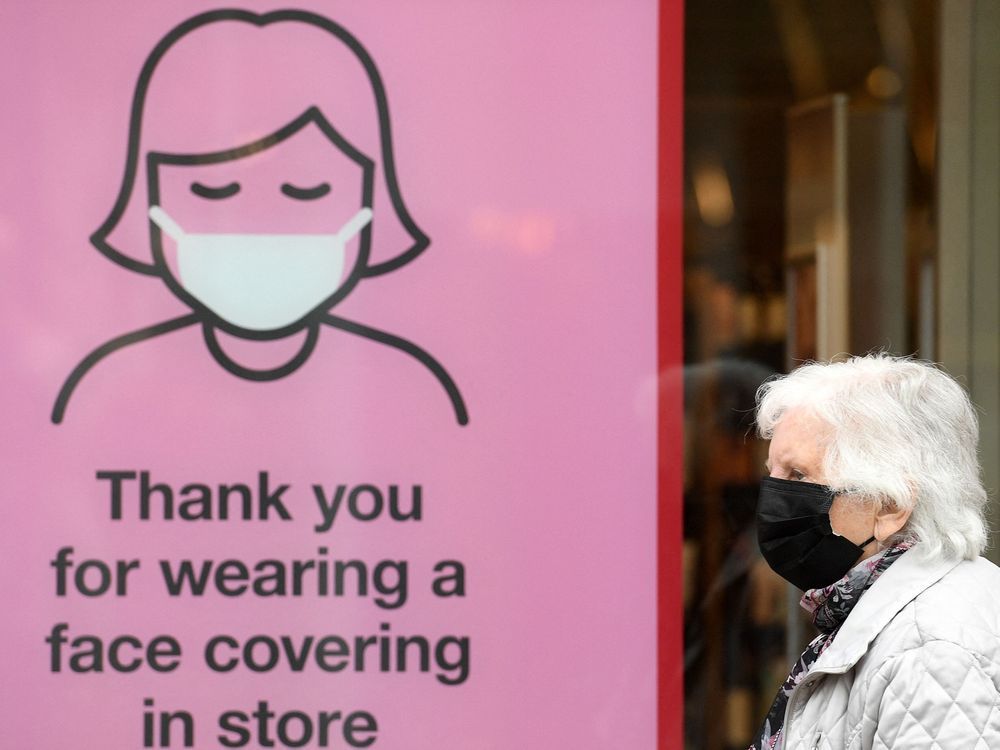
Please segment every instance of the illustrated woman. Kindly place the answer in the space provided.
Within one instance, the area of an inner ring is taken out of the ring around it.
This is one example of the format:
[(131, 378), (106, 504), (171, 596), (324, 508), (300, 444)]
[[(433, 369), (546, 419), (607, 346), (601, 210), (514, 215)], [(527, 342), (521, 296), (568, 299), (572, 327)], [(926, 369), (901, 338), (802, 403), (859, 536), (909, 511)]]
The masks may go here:
[[(363, 279), (391, 272), (415, 259), (430, 244), (405, 207), (395, 173), (387, 100), (381, 78), (371, 57), (353, 36), (331, 20), (300, 10), (262, 14), (224, 9), (195, 16), (170, 31), (153, 50), (141, 70), (132, 105), (126, 166), (118, 197), (107, 218), (90, 240), (111, 260), (132, 271), (158, 277), (191, 312), (117, 337), (94, 350), (78, 364), (63, 384), (53, 409), (52, 422), (61, 423), (76, 386), (94, 365), (121, 348), (186, 328), (199, 327), (210, 355), (231, 374), (248, 380), (267, 381), (285, 377), (303, 365), (316, 346), (321, 326), (330, 326), (400, 350), (421, 362), (443, 386), (459, 425), (469, 422), (464, 400), (450, 375), (428, 352), (400, 337), (336, 315), (334, 309)], [(229, 342), (283, 343), (281, 360), (262, 366), (237, 354)]]

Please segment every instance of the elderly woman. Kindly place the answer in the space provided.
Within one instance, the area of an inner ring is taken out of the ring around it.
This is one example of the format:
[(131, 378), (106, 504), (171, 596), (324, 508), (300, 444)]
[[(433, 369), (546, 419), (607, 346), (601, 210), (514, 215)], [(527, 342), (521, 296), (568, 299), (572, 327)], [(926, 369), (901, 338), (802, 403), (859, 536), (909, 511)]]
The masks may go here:
[(760, 387), (757, 416), (760, 435), (771, 440), (768, 462), (769, 476), (762, 481), (758, 514), (760, 548), (767, 562), (779, 574), (805, 592), (801, 603), (819, 630), (783, 684), (751, 748), (792, 749), (949, 748), (968, 750), (1000, 747), (1000, 569), (979, 556), (985, 547), (987, 531), (983, 516), (986, 499), (977, 458), (978, 427), (975, 413), (964, 391), (952, 378), (928, 363), (875, 354), (837, 363), (810, 364)]

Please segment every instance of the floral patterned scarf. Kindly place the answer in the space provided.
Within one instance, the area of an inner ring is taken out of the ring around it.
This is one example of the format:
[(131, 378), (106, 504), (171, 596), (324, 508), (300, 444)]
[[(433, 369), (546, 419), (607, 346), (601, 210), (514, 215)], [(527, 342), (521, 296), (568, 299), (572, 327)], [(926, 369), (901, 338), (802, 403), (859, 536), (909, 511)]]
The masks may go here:
[(812, 589), (804, 593), (800, 605), (810, 613), (814, 625), (820, 630), (820, 634), (807, 646), (779, 690), (757, 737), (747, 750), (780, 750), (783, 744), (783, 726), (788, 699), (794, 689), (806, 675), (814, 663), (833, 641), (839, 629), (863, 594), (913, 543), (904, 541), (891, 546), (881, 554), (864, 560), (849, 571), (843, 578), (824, 588)]

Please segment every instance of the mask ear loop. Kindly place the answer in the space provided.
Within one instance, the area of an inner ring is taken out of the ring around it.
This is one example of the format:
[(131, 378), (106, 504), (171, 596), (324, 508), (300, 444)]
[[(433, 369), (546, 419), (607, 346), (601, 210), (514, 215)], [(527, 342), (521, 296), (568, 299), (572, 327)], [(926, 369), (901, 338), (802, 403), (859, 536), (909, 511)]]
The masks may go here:
[[(875, 525), (871, 538), (861, 546), (865, 546), (872, 541), (876, 541), (877, 545), (876, 550), (876, 554), (881, 553), (890, 547), (891, 545), (887, 542), (890, 537), (885, 540), (878, 539), (875, 534), (875, 530), (877, 527), (877, 520), (878, 516), (876, 514)], [(878, 506), (882, 506), (880, 502)]]
[(150, 206), (148, 213), (149, 217), (156, 225), (178, 243), (186, 234), (179, 224), (175, 221), (159, 206)]
[[(878, 540), (874, 533), (874, 528), (872, 536), (865, 541), (857, 545), (858, 548), (862, 549), (873, 541), (877, 541), (877, 548), (876, 553), (880, 552), (884, 549), (882, 541)], [(850, 491), (840, 490), (831, 490), (831, 504), (832, 506), (832, 500), (839, 495), (849, 495)], [(826, 509), (828, 512), (830, 505), (827, 505)]]
[(372, 219), (373, 214), (371, 208), (367, 207), (362, 207), (355, 215), (350, 218), (336, 234), (337, 240), (345, 244), (366, 226), (367, 226)]

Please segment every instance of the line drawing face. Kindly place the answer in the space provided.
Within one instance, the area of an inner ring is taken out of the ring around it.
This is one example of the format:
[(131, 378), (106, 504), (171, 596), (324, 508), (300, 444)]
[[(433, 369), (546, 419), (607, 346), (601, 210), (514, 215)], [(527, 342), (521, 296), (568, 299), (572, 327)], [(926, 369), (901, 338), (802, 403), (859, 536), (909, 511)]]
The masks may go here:
[[(228, 332), (238, 336), (277, 338), (299, 329), (307, 313), (332, 307), (357, 284), (369, 255), (373, 172), (374, 162), (347, 142), (313, 107), (280, 131), (238, 148), (210, 154), (172, 154), (151, 152), (146, 156), (150, 217), (157, 228), (151, 230), (150, 244), (156, 264), (169, 270), (164, 279), (174, 294)], [(287, 230), (282, 232), (247, 231), (247, 194), (257, 193), (252, 208), (266, 217), (265, 228)], [(314, 162), (303, 180), (294, 171), (301, 159), (282, 158), (291, 150), (294, 156), (312, 156)], [(360, 234), (350, 267), (345, 269), (346, 245)], [(281, 316), (282, 304), (303, 307), (298, 315)], [(202, 226), (218, 227), (226, 231), (192, 232)], [(275, 173), (288, 175), (288, 181), (273, 180)], [(366, 211), (364, 224), (357, 221), (361, 211)], [(314, 187), (297, 186), (317, 179)]]
[[(287, 10), (261, 14), (240, 10), (215, 10), (195, 16), (172, 29), (154, 48), (140, 71), (132, 106), (125, 171), (118, 197), (108, 217), (90, 239), (107, 258), (133, 272), (158, 277), (192, 312), (120, 335), (95, 349), (76, 366), (63, 384), (52, 411), (52, 423), (62, 423), (73, 392), (86, 373), (105, 357), (124, 347), (198, 325), (210, 356), (231, 374), (249, 381), (282, 379), (305, 364), (317, 344), (321, 326), (330, 326), (397, 349), (421, 362), (443, 387), (459, 425), (468, 424), (468, 413), (459, 389), (444, 367), (424, 349), (401, 337), (334, 314), (336, 306), (360, 283), (402, 267), (420, 255), (431, 242), (407, 211), (397, 180), (386, 93), (374, 61), (356, 38), (335, 22), (311, 12)], [(245, 363), (227, 351), (219, 332), (248, 341), (298, 340), (295, 354), (268, 369)], [(198, 88), (222, 48), (247, 69), (238, 79), (244, 87), (219, 104)], [(252, 68), (288, 85), (286, 89), (259, 86)]]

